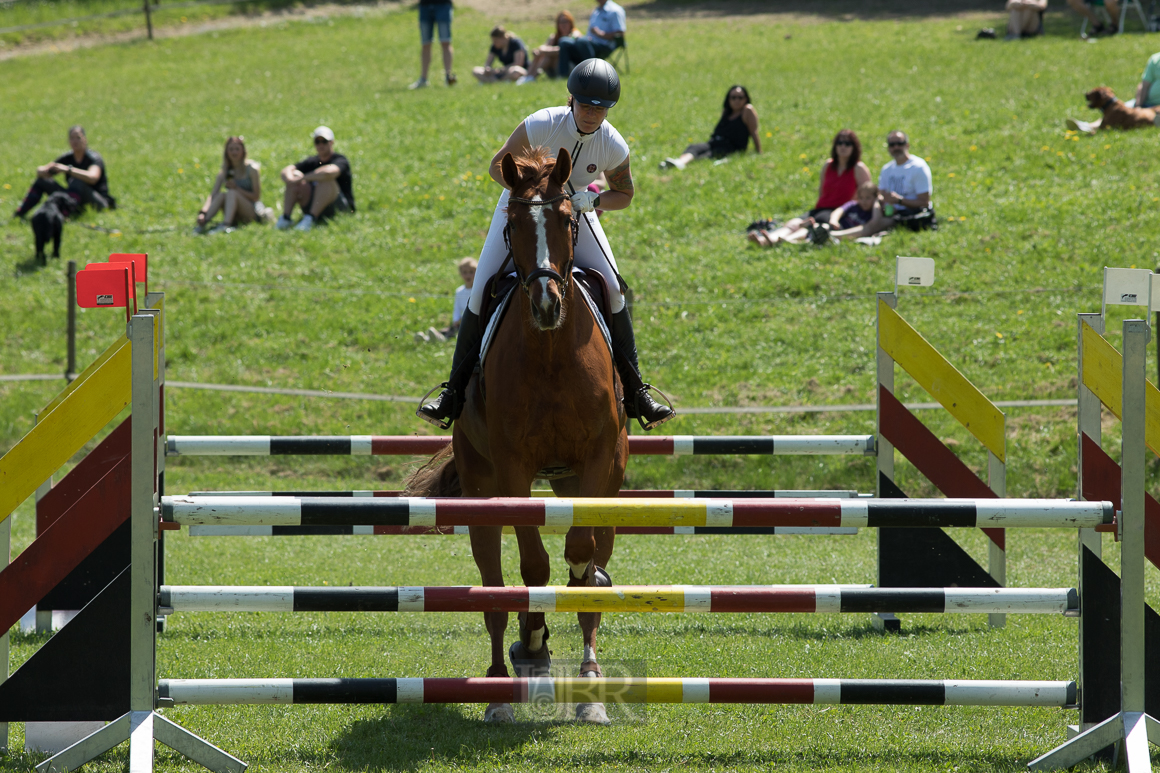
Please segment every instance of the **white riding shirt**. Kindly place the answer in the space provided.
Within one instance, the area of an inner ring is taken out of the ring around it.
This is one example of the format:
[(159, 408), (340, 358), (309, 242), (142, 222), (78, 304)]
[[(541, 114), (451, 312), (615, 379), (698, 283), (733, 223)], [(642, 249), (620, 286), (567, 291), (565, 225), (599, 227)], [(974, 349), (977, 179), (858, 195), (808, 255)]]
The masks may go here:
[(597, 131), (588, 135), (581, 134), (577, 128), (571, 109), (567, 105), (542, 109), (525, 118), (524, 124), (530, 147), (545, 147), (553, 159), (557, 156), (560, 148), (565, 148), (572, 156), (573, 169), (570, 180), (576, 191), (581, 191), (598, 178), (601, 173), (621, 165), (629, 156), (629, 147), (618, 131), (605, 119)]

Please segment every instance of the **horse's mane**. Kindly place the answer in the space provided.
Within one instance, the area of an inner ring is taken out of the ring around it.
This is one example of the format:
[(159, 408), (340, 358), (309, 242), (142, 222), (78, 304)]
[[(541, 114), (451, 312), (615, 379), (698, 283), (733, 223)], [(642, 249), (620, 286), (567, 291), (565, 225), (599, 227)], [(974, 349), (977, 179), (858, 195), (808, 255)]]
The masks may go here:
[(522, 181), (534, 188), (538, 188), (555, 167), (555, 160), (547, 148), (541, 146), (527, 149), (514, 159)]

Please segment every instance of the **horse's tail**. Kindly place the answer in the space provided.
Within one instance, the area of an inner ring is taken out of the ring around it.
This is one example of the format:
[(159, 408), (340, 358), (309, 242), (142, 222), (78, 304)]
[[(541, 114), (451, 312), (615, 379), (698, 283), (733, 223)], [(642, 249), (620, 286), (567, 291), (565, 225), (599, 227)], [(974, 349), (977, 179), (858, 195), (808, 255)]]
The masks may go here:
[(462, 490), (453, 452), (453, 447), (449, 442), (445, 448), (436, 453), (432, 458), (406, 479), (404, 491), (404, 496), (427, 497), (455, 497), (462, 496)]

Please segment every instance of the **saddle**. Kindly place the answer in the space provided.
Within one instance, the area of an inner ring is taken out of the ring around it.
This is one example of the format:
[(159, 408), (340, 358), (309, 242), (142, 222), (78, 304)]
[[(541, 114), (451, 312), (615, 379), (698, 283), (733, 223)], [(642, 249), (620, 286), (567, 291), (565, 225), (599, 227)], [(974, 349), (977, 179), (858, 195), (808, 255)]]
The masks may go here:
[[(493, 276), (485, 286), (484, 303), (481, 309), (480, 322), (484, 329), (478, 368), (480, 374), (491, 343), (510, 306), (510, 300), (519, 283), (517, 276), (512, 273), (501, 276)], [(597, 270), (574, 267), (571, 273), (579, 294), (590, 307), (612, 356), (610, 295), (603, 276)]]

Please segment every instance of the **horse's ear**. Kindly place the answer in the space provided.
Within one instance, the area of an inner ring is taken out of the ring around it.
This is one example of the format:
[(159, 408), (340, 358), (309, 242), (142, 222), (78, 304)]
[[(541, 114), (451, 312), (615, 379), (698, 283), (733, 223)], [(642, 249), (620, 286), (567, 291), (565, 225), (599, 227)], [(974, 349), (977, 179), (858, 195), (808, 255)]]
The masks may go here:
[(509, 189), (514, 192), (520, 181), (520, 177), (518, 168), (511, 154), (512, 153), (506, 153), (501, 161), (501, 174), (504, 181)]
[(555, 166), (549, 180), (562, 189), (570, 177), (572, 169), (572, 162), (570, 154), (568, 150), (564, 148), (560, 148), (556, 160)]

